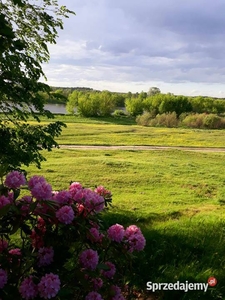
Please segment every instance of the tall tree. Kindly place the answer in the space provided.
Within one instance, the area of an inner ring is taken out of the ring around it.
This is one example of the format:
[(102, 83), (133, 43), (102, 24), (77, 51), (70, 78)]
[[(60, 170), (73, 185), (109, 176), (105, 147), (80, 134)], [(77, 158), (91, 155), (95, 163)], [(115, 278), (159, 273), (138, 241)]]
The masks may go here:
[(69, 10), (64, 6), (59, 6), (57, 0), (43, 0), (40, 2), (36, 0), (0, 0), (0, 177), (3, 176), (7, 169), (18, 167), (34, 163), (40, 168), (40, 163), (44, 158), (40, 151), (43, 149), (51, 150), (51, 148), (58, 145), (54, 139), (59, 135), (64, 124), (60, 122), (54, 122), (44, 126), (32, 126), (27, 123), (29, 117), (31, 116), (39, 121), (39, 114), (52, 118), (54, 117), (50, 112), (44, 109), (44, 104), (43, 93), (50, 93), (50, 87), (46, 84), (39, 81), (41, 77), (45, 77), (41, 64), (49, 60), (48, 44), (55, 44), (58, 33), (58, 29), (63, 29), (63, 23), (62, 18), (67, 17), (73, 12)]

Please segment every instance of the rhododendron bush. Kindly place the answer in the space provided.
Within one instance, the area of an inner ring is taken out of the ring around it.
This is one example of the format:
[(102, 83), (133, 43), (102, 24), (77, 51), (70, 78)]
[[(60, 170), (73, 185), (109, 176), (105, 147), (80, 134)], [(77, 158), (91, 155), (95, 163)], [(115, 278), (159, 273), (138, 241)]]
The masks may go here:
[(0, 299), (80, 299), (90, 300), (111, 299), (124, 299), (121, 291), (135, 251), (142, 251), (145, 245), (145, 239), (138, 227), (134, 225), (125, 228), (119, 224), (115, 224), (105, 229), (101, 218), (101, 214), (106, 206), (111, 202), (111, 192), (100, 186), (93, 190), (83, 187), (79, 182), (72, 182), (67, 190), (59, 191), (53, 191), (51, 185), (41, 176), (34, 176), (27, 181), (24, 175), (17, 171), (12, 171), (2, 181), (0, 188)]

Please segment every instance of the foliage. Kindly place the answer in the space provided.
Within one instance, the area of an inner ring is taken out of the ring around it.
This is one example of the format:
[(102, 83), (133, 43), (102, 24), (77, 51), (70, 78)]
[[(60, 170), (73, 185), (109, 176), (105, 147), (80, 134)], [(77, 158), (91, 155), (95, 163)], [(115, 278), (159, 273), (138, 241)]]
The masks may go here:
[(159, 88), (157, 87), (151, 87), (148, 92), (148, 96), (152, 96), (158, 94), (162, 93), (161, 92)]
[[(71, 13), (65, 6), (59, 7), (57, 1), (53, 0), (43, 0), (41, 6), (30, 1), (14, 0), (6, 0), (0, 2), (0, 84), (1, 88), (0, 93), (0, 127), (0, 138), (3, 142), (3, 146), (0, 151), (0, 162), (4, 170), (15, 167), (19, 167), (23, 164), (28, 165), (33, 162), (40, 168), (40, 162), (45, 158), (38, 152), (42, 149), (50, 149), (57, 144), (54, 139), (60, 134), (63, 124), (60, 122), (52, 123), (42, 128), (41, 126), (31, 127), (27, 124), (25, 126), (22, 122), (26, 122), (30, 114), (38, 121), (38, 113), (53, 119), (53, 115), (48, 111), (44, 109), (46, 94), (50, 94), (51, 90), (49, 86), (39, 81), (40, 77), (45, 77), (41, 64), (48, 61), (49, 57), (47, 44), (52, 43), (56, 43), (57, 30), (63, 28), (62, 17), (67, 17)], [(5, 150), (9, 140), (10, 146), (15, 148), (8, 151), (6, 156)], [(20, 155), (15, 155), (20, 144), (23, 148)], [(26, 154), (30, 151), (30, 155)]]
[(21, 187), (27, 183), (24, 174), (14, 171), (7, 175), (1, 187), (0, 203), (0, 296), (4, 299), (48, 299), (53, 298), (69, 300), (91, 299), (95, 293), (101, 299), (124, 299), (117, 284), (125, 285), (126, 275), (130, 270), (134, 252), (143, 250), (146, 241), (137, 225), (132, 225), (126, 228), (119, 224), (112, 225), (107, 230), (101, 220), (100, 214), (111, 202), (111, 193), (102, 186), (97, 187), (94, 191), (83, 187), (77, 182), (71, 183), (69, 189), (57, 192), (53, 192), (51, 187), (42, 176), (34, 176), (28, 181), (29, 195), (20, 195)]
[(188, 127), (192, 128), (196, 128), (215, 129), (224, 129), (225, 127), (225, 118), (220, 117), (214, 114), (208, 114), (204, 113), (202, 114), (192, 114), (188, 115), (183, 119), (181, 124)]
[(113, 94), (108, 91), (86, 93), (75, 91), (73, 91), (73, 93), (69, 95), (68, 100), (67, 106), (66, 107), (68, 112), (72, 114), (76, 111), (82, 116), (87, 117), (93, 117), (104, 116), (102, 117), (110, 116), (113, 111), (115, 108), (116, 99), (113, 95)]
[(142, 96), (134, 97), (134, 96), (130, 98), (128, 98), (126, 99), (125, 104), (126, 110), (131, 116), (135, 116), (139, 115), (143, 113), (144, 105), (143, 107), (143, 102), (144, 100)]
[(210, 113), (221, 114), (225, 112), (225, 100), (220, 100), (208, 97), (199, 96), (197, 97), (190, 97), (189, 100), (192, 106), (193, 110), (193, 112), (201, 114), (202, 113)]

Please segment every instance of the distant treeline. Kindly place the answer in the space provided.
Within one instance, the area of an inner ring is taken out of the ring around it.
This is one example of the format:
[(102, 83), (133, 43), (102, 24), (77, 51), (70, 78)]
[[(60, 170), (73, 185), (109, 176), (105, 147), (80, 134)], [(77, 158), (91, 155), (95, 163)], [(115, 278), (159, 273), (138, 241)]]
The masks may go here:
[(47, 103), (54, 103), (65, 104), (68, 112), (72, 114), (75, 112), (85, 116), (106, 116), (111, 114), (117, 107), (125, 107), (128, 114), (135, 117), (144, 113), (147, 112), (154, 116), (161, 114), (175, 112), (177, 116), (178, 116), (184, 113), (202, 113), (225, 114), (225, 100), (221, 99), (203, 96), (189, 97), (191, 96), (176, 95), (169, 93), (165, 94), (161, 93), (159, 89), (155, 88), (151, 88), (147, 94), (147, 92), (135, 93), (127, 92), (129, 93), (121, 93), (105, 91), (100, 91), (85, 87), (68, 88), (58, 87), (52, 87), (52, 92), (48, 95), (43, 93), (42, 95), (46, 102)]

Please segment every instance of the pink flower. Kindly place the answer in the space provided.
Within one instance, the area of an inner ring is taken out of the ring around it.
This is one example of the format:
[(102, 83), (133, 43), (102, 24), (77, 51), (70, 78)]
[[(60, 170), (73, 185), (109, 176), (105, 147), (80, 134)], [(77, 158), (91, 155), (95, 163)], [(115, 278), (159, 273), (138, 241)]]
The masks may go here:
[(19, 248), (15, 248), (10, 250), (9, 249), (9, 254), (19, 256), (21, 256), (21, 250)]
[(5, 285), (7, 283), (7, 279), (8, 280), (6, 271), (5, 271), (2, 269), (0, 269), (0, 289), (2, 289)]
[(0, 242), (0, 253), (2, 253), (6, 248), (7, 250), (8, 244), (9, 243), (5, 240), (1, 239)]
[(5, 206), (11, 203), (10, 199), (6, 197), (3, 195), (1, 195), (0, 198), (0, 209)]
[(92, 270), (96, 269), (97, 265), (98, 265), (99, 257), (97, 251), (95, 251), (91, 249), (86, 249), (88, 250), (85, 250), (81, 253), (79, 258), (81, 265), (85, 268)]
[(69, 188), (70, 194), (71, 192), (72, 197), (74, 197), (78, 191), (82, 190), (82, 185), (78, 182), (75, 182), (71, 183), (71, 184)]
[(96, 193), (100, 195), (101, 196), (106, 197), (110, 197), (112, 196), (110, 191), (106, 189), (102, 186), (98, 186), (94, 191)]
[(22, 282), (19, 288), (19, 291), (22, 297), (23, 298), (27, 300), (32, 299), (33, 299), (37, 296), (38, 292), (37, 285), (33, 283), (33, 278), (34, 277), (30, 276), (26, 278), (22, 281)]
[(93, 287), (93, 288), (95, 291), (99, 289), (103, 286), (103, 280), (100, 278), (94, 278), (92, 279)]
[(72, 222), (74, 218), (74, 212), (72, 208), (73, 207), (68, 206), (64, 206), (62, 207), (56, 212), (56, 216), (57, 218), (61, 223), (68, 224), (72, 223)]
[(38, 265), (39, 267), (44, 266), (50, 265), (53, 261), (54, 253), (54, 251), (52, 247), (43, 247), (39, 249), (38, 254), (38, 260), (39, 258)]
[(48, 200), (52, 199), (52, 189), (50, 184), (48, 184), (43, 176), (39, 176), (35, 175), (28, 181), (28, 187), (30, 188), (32, 196), (36, 198), (38, 200)]
[(115, 241), (119, 243), (123, 240), (125, 232), (124, 228), (123, 226), (119, 224), (115, 224), (115, 225), (110, 226), (108, 230), (107, 229), (108, 237), (113, 241)]
[(54, 195), (54, 198), (58, 203), (63, 205), (64, 204), (71, 204), (71, 193), (68, 191), (60, 191)]
[(55, 297), (59, 291), (60, 289), (60, 285), (61, 283), (59, 278), (58, 275), (56, 275), (52, 273), (48, 274), (47, 274), (41, 278), (41, 280), (38, 285), (38, 290), (41, 297), (45, 299), (49, 299)]
[(125, 237), (127, 241), (128, 245), (128, 250), (129, 252), (133, 252), (134, 250), (139, 251), (143, 250), (145, 246), (146, 242), (146, 241), (140, 229), (135, 225), (132, 225), (128, 227), (125, 232)]
[(39, 182), (35, 184), (35, 186), (31, 188), (31, 192), (32, 196), (36, 198), (38, 200), (51, 200), (52, 198), (52, 189), (51, 185), (44, 181), (43, 182)]
[(34, 188), (35, 185), (39, 183), (43, 183), (46, 182), (45, 178), (42, 176), (34, 175), (33, 178), (32, 176), (28, 182), (28, 186), (30, 189)]
[(100, 233), (98, 229), (93, 227), (94, 228), (92, 228), (88, 231), (90, 232), (87, 236), (87, 238), (93, 242), (101, 242), (103, 237), (104, 237), (104, 235)]
[(112, 278), (115, 274), (116, 272), (116, 268), (114, 264), (110, 262), (105, 262), (105, 264), (108, 268), (109, 266), (109, 270), (102, 270), (101, 272), (104, 276), (108, 278)]
[(26, 184), (26, 179), (23, 173), (21, 173), (17, 171), (13, 171), (8, 174), (7, 175), (4, 183), (8, 188), (17, 189)]
[(105, 208), (104, 207), (105, 202), (103, 197), (97, 194), (91, 190), (89, 189), (85, 189), (84, 192), (84, 206), (90, 211), (100, 212), (101, 211)]
[(103, 299), (100, 294), (94, 291), (93, 291), (89, 293), (88, 294), (85, 298), (85, 300), (103, 300)]

